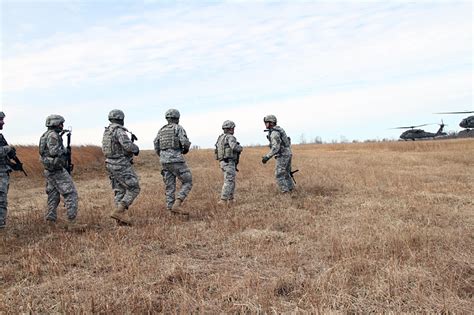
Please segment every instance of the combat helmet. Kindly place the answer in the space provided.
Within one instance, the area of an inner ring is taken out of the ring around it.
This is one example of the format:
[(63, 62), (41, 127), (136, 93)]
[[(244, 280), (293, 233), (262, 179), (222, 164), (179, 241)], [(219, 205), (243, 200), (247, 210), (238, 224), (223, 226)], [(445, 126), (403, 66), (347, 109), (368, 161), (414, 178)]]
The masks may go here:
[(5, 115), (3, 111), (0, 111), (0, 119), (6, 118), (5, 117)]
[(114, 120), (124, 120), (125, 115), (124, 115), (123, 111), (122, 111), (118, 109), (114, 109), (110, 111), (108, 117), (109, 121)]
[(267, 122), (271, 122), (275, 124), (277, 124), (277, 120), (276, 116), (272, 115), (269, 115), (265, 116), (263, 120), (264, 120), (265, 124)]
[(46, 127), (56, 127), (65, 122), (65, 118), (60, 115), (52, 114), (53, 115), (49, 115), (46, 119), (46, 121), (45, 123)]
[(234, 122), (230, 120), (225, 120), (227, 121), (224, 121), (222, 125), (222, 129), (231, 129), (235, 128), (235, 124)]
[(166, 119), (179, 119), (180, 117), (180, 112), (178, 110), (174, 109), (170, 109), (166, 111), (165, 116)]

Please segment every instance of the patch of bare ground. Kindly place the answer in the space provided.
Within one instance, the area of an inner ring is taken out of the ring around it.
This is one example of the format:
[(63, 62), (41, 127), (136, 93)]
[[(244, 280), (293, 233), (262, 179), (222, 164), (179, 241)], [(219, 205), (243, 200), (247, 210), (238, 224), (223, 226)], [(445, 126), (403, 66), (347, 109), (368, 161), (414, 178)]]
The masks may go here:
[[(0, 233), (0, 313), (137, 313), (154, 312), (179, 313), (198, 312), (209, 313), (258, 312), (364, 313), (375, 312), (471, 313), (473, 309), (474, 257), (473, 140), (440, 141), (294, 146), (294, 168), (301, 169), (295, 176), (298, 183), (296, 192), (288, 196), (279, 194), (273, 178), (273, 161), (264, 166), (259, 161), (266, 148), (244, 148), (237, 178), (236, 203), (232, 208), (219, 208), (217, 202), (222, 183), (221, 172), (211, 150), (194, 150), (189, 153), (188, 161), (193, 173), (194, 187), (185, 205), (191, 213), (189, 219), (172, 216), (165, 211), (163, 186), (158, 159), (151, 151), (142, 152), (135, 162), (143, 190), (131, 209), (135, 222), (133, 227), (118, 227), (109, 217), (113, 204), (113, 194), (104, 170), (100, 149), (95, 147), (75, 148), (75, 178), (80, 198), (79, 220), (88, 225), (84, 232), (67, 231), (59, 224), (49, 227), (43, 220), (46, 198), (36, 148), (20, 147), (17, 154), (24, 160), (29, 178), (16, 174), (11, 178), (8, 228)], [(64, 220), (65, 210), (60, 208), (60, 217)]]

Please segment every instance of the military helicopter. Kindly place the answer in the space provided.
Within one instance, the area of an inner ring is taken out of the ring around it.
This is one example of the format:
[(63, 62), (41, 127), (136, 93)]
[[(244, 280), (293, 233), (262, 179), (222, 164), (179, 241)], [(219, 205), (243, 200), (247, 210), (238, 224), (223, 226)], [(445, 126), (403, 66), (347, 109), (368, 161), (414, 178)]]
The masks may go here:
[(408, 126), (392, 128), (393, 129), (410, 129), (405, 131), (400, 135), (400, 139), (407, 141), (407, 140), (411, 140), (415, 141), (417, 139), (430, 139), (442, 136), (446, 136), (447, 135), (443, 130), (445, 126), (445, 125), (442, 120), (441, 122), (440, 127), (436, 133), (427, 132), (421, 129), (415, 129), (415, 128), (429, 125), (433, 125), (431, 124), (425, 124), (414, 126)]
[[(461, 128), (465, 128), (457, 133), (456, 137), (462, 138), (467, 137), (474, 137), (474, 129), (470, 129), (470, 128), (474, 128), (474, 115), (472, 115), (460, 120), (462, 121), (458, 124)], [(449, 112), (435, 113), (438, 114), (463, 114), (474, 113), (474, 111), (459, 111), (457, 112)]]
[[(466, 129), (470, 128), (474, 128), (474, 115), (470, 116), (469, 116), (463, 119), (462, 120), (459, 125), (462, 128), (466, 128)], [(463, 114), (474, 113), (474, 111), (459, 111), (457, 112), (447, 112), (435, 113), (438, 114)]]

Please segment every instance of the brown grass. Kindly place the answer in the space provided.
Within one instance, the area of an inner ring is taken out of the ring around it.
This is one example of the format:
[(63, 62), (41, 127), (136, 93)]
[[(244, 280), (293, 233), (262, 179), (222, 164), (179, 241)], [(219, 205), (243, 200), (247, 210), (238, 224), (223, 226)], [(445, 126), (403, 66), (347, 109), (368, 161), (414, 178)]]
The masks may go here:
[(189, 220), (172, 217), (165, 212), (163, 187), (158, 159), (151, 151), (141, 153), (135, 164), (141, 179), (142, 192), (131, 210), (137, 224), (133, 228), (117, 227), (108, 216), (113, 204), (112, 193), (104, 171), (100, 149), (92, 147), (76, 148), (75, 176), (80, 198), (80, 220), (89, 225), (84, 233), (69, 232), (59, 227), (49, 227), (42, 221), (45, 205), (45, 194), (35, 148), (19, 148), (18, 152), (35, 181), (17, 174), (11, 179), (8, 229), (0, 233), (0, 313), (57, 313), (95, 313), (196, 312), (213, 313), (246, 312), (377, 312), (441, 312), (470, 313), (473, 309), (474, 257), (473, 140), (437, 141), (294, 146), (294, 167), (299, 168), (297, 192), (290, 197), (278, 194), (273, 177), (273, 161), (263, 167), (259, 159), (267, 148), (245, 148), (237, 180), (237, 205), (232, 209), (218, 209), (217, 202), (222, 182), (221, 174), (211, 150), (192, 151), (188, 157), (195, 184), (186, 205), (192, 214)]

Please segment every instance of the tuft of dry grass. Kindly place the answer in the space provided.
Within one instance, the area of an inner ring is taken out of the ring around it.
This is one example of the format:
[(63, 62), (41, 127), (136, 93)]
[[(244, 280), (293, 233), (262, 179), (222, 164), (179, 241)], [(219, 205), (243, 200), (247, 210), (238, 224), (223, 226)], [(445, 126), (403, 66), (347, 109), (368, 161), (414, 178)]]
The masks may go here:
[[(82, 176), (93, 174), (97, 172), (104, 172), (104, 166), (105, 160), (102, 154), (101, 147), (89, 145), (87, 146), (72, 146), (71, 150), (72, 152), (72, 162), (74, 165), (74, 174), (82, 179)], [(18, 158), (20, 159), (26, 172), (27, 172), (29, 178), (35, 180), (43, 177), (43, 167), (40, 161), (40, 155), (37, 147), (18, 145), (20, 146), (15, 146)], [(15, 178), (25, 176), (20, 172), (13, 172), (11, 176)]]
[[(194, 187), (185, 205), (192, 212), (189, 220), (169, 215), (165, 210), (164, 191), (158, 158), (152, 151), (143, 151), (134, 163), (141, 180), (142, 192), (131, 209), (135, 222), (134, 228), (117, 227), (108, 216), (113, 207), (112, 191), (104, 170), (100, 147), (82, 147), (75, 150), (75, 178), (80, 198), (79, 220), (89, 225), (83, 233), (68, 231), (58, 226), (47, 226), (42, 219), (46, 200), (35, 148), (19, 147), (18, 152), (32, 177), (25, 178), (17, 174), (11, 179), (8, 228), (0, 233), (0, 313), (93, 313), (198, 312), (202, 313), (261, 312), (363, 313), (374, 312), (470, 313), (473, 309), (474, 275), (474, 208), (472, 183), (474, 140), (458, 140), (294, 146), (294, 168), (301, 169), (296, 175), (297, 191), (290, 196), (279, 195), (273, 176), (273, 161), (264, 166), (259, 162), (267, 148), (245, 148), (237, 176), (236, 205), (229, 209), (220, 209), (217, 204), (223, 177), (211, 150), (197, 150), (189, 152), (188, 163), (193, 173)], [(65, 210), (60, 208), (63, 219)]]

